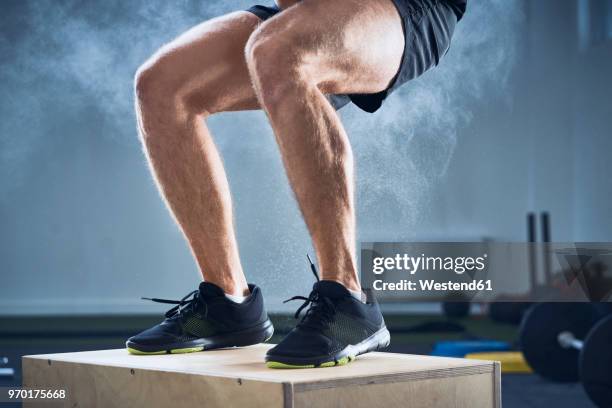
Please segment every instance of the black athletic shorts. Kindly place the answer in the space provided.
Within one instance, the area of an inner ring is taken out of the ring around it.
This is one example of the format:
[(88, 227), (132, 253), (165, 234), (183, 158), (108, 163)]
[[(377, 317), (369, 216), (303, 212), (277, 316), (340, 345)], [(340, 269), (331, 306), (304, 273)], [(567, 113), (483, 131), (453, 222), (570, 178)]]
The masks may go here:
[[(377, 93), (367, 94), (329, 95), (330, 101), (337, 110), (351, 101), (364, 111), (375, 112), (389, 94), (406, 82), (417, 77), (432, 67), (438, 64), (442, 56), (448, 51), (456, 23), (462, 16), (465, 10), (465, 0), (392, 0), (396, 6), (402, 19), (405, 43), (403, 56), (399, 70), (387, 89)], [(247, 9), (263, 20), (270, 18), (281, 11), (277, 6), (265, 6), (257, 5)]]

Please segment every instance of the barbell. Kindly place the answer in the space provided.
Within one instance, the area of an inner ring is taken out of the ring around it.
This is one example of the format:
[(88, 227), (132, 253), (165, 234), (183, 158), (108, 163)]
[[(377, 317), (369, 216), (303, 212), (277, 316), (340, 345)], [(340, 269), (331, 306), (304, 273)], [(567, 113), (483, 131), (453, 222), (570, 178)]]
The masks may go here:
[(580, 381), (589, 397), (596, 405), (604, 407), (612, 407), (612, 315), (602, 318), (592, 305), (587, 303), (541, 303), (533, 306), (525, 315), (520, 328), (520, 344), (525, 359), (534, 371), (541, 376), (554, 381), (563, 382)]

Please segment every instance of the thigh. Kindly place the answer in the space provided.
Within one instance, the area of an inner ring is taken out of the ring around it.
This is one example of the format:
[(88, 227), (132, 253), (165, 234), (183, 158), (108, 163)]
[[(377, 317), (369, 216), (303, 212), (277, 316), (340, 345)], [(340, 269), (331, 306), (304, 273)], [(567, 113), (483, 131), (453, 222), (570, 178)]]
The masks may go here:
[(401, 63), (404, 47), (404, 35), (401, 17), (392, 0), (304, 0), (285, 10), (262, 25), (257, 34), (270, 38), (281, 43), (289, 58), (296, 58), (300, 61), (301, 69), (316, 82), (324, 93), (335, 94), (374, 93), (379, 92), (387, 88), (397, 73)]
[(213, 113), (222, 111), (259, 109), (259, 105), (253, 91), (246, 63), (244, 50), (247, 40), (261, 22), (259, 18), (253, 14), (245, 11), (239, 11), (204, 22), (192, 28), (158, 50), (154, 56), (144, 65), (143, 70), (149, 65), (155, 67), (159, 78), (167, 82), (164, 86), (174, 90), (176, 95), (191, 109), (203, 113)]

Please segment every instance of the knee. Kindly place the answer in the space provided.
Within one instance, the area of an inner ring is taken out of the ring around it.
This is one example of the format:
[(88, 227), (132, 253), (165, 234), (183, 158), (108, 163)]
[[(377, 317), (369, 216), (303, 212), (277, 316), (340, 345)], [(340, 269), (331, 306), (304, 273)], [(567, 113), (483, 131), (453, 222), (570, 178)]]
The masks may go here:
[(137, 105), (141, 111), (159, 111), (156, 113), (161, 113), (166, 112), (170, 109), (175, 108), (181, 103), (180, 92), (180, 86), (172, 74), (173, 69), (172, 63), (167, 56), (154, 56), (137, 69), (134, 79), (134, 90)]
[(136, 114), (138, 118), (139, 130), (138, 134), (140, 142), (147, 151), (165, 146), (168, 141), (177, 142), (175, 137), (168, 138), (168, 134), (175, 135), (175, 133), (161, 131), (164, 126), (172, 126), (182, 120), (182, 105), (179, 90), (180, 88), (171, 77), (172, 67), (163, 57), (154, 56), (137, 69), (134, 79), (134, 86)]
[(279, 33), (271, 33), (263, 27), (253, 33), (246, 44), (245, 53), (247, 64), (252, 81), (261, 103), (269, 110), (283, 103), (283, 98), (288, 97), (300, 87), (300, 85), (308, 82), (304, 64), (302, 62), (304, 56), (298, 42), (292, 42), (289, 37)]
[(172, 91), (168, 85), (168, 80), (165, 67), (165, 63), (161, 57), (153, 57), (138, 68), (135, 75), (134, 82), (134, 89), (137, 103), (142, 107), (148, 107), (164, 100), (163, 96)]

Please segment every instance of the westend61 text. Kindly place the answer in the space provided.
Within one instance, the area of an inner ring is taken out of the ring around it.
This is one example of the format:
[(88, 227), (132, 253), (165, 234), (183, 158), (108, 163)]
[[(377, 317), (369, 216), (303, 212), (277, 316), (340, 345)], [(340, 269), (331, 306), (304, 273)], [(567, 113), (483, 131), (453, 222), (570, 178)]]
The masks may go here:
[(433, 280), (420, 280), (416, 281), (401, 280), (397, 282), (385, 282), (381, 280), (375, 280), (373, 283), (373, 289), (379, 291), (455, 291), (493, 291), (491, 280), (473, 280), (469, 282), (454, 282), (450, 281), (444, 282), (437, 282)]

